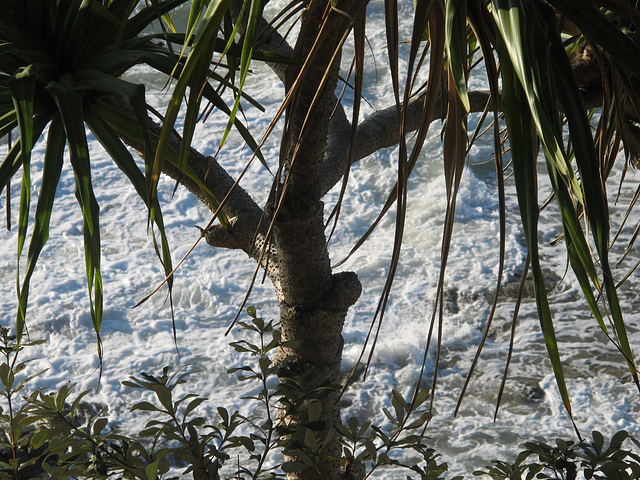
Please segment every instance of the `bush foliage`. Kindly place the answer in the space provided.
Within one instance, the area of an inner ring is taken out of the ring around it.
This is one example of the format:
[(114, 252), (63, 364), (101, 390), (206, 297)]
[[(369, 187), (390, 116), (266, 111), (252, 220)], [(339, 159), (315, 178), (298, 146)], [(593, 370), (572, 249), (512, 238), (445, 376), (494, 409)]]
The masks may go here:
[[(0, 350), (4, 358), (0, 364), (1, 395), (4, 399), (0, 419), (4, 435), (0, 435), (0, 479), (122, 478), (134, 480), (177, 479), (187, 475), (197, 479), (284, 479), (287, 472), (313, 468), (322, 457), (324, 444), (329, 441), (315, 435), (325, 427), (320, 398), (341, 387), (293, 370), (277, 359), (277, 348), (282, 345), (279, 331), (272, 323), (258, 317), (254, 308), (249, 307), (250, 321), (240, 323), (248, 337), (231, 344), (238, 352), (250, 353), (250, 363), (228, 370), (246, 384), (248, 393), (243, 399), (251, 401), (253, 414), (248, 417), (218, 405), (215, 420), (198, 415), (197, 410), (207, 399), (192, 393), (182, 394), (190, 374), (164, 366), (159, 376), (143, 373), (122, 382), (125, 386), (153, 393), (154, 401), (141, 401), (131, 406), (131, 411), (145, 412), (149, 417), (146, 427), (135, 436), (124, 434), (109, 426), (105, 408), (98, 409), (85, 402), (90, 390), (75, 395), (73, 385), (64, 385), (57, 392), (29, 391), (29, 382), (44, 371), (28, 375), (28, 361), (18, 359), (21, 352), (41, 341), (18, 344), (7, 328), (0, 326)], [(430, 446), (425, 431), (432, 414), (424, 408), (430, 393), (425, 389), (408, 402), (395, 388), (391, 396), (392, 410), (382, 409), (388, 423), (383, 426), (373, 425), (369, 419), (349, 418), (345, 424), (339, 422), (331, 433), (342, 444), (341, 461), (345, 479), (361, 479), (405, 469), (408, 479), (434, 480), (443, 479), (449, 467)], [(498, 460), (473, 474), (498, 480), (551, 479), (574, 480), (580, 472), (585, 479), (640, 479), (640, 455), (623, 447), (626, 443), (639, 448), (640, 443), (625, 431), (617, 432), (606, 445), (603, 435), (595, 430), (591, 440), (576, 442), (557, 439), (555, 447), (539, 442), (528, 442), (513, 464)], [(281, 419), (304, 412), (309, 422), (289, 426)], [(280, 376), (281, 382), (271, 381)]]

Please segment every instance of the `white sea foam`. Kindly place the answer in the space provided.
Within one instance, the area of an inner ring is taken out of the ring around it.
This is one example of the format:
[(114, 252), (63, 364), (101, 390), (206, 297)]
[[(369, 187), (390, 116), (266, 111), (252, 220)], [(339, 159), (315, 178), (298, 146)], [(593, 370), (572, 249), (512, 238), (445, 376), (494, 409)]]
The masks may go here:
[[(159, 293), (141, 307), (131, 308), (162, 280), (162, 270), (145, 227), (143, 204), (94, 140), (90, 141), (96, 195), (101, 206), (105, 311), (102, 335), (105, 351), (101, 389), (93, 398), (109, 405), (109, 418), (131, 430), (142, 429), (146, 416), (127, 413), (140, 394), (124, 388), (119, 382), (142, 371), (156, 373), (165, 365), (190, 365), (202, 373), (193, 376), (188, 388), (210, 399), (202, 411), (212, 417), (218, 404), (247, 412), (248, 402), (239, 399), (246, 389), (225, 371), (247, 360), (227, 345), (243, 335), (236, 330), (227, 338), (222, 335), (235, 314), (253, 274), (254, 264), (242, 254), (198, 245), (177, 274), (174, 290), (179, 357), (175, 350), (165, 293)], [(491, 138), (485, 138), (474, 149), (460, 189), (456, 224), (446, 276), (447, 303), (434, 418), (428, 430), (435, 447), (452, 463), (452, 472), (470, 472), (498, 456), (513, 455), (519, 444), (532, 438), (551, 440), (555, 436), (571, 437), (574, 432), (564, 411), (546, 357), (532, 299), (522, 305), (510, 375), (498, 420), (493, 422), (493, 411), (506, 357), (513, 300), (501, 299), (487, 344), (458, 416), (453, 418), (453, 410), (485, 325), (498, 270), (499, 218), (498, 199), (491, 176)], [(422, 360), (438, 275), (445, 197), (438, 123), (434, 123), (423, 157), (410, 181), (409, 212), (401, 262), (367, 380), (355, 384), (345, 397), (345, 417), (356, 415), (385, 423), (381, 408), (390, 406), (389, 393), (394, 387), (408, 395)], [(74, 195), (73, 177), (67, 166), (59, 187), (51, 234), (32, 282), (28, 324), (31, 337), (48, 341), (34, 353), (33, 369), (49, 368), (48, 373), (34, 381), (36, 387), (56, 387), (69, 381), (78, 384), (78, 391), (96, 386), (98, 361), (85, 284), (80, 213)], [(639, 434), (636, 417), (640, 402), (620, 356), (605, 341), (581, 300), (577, 284), (569, 274), (551, 297), (577, 421), (585, 432), (595, 427), (608, 434), (623, 428)], [(329, 248), (334, 262), (342, 258), (375, 218), (394, 182), (394, 149), (387, 148), (353, 167), (339, 227)], [(353, 366), (360, 352), (383, 286), (392, 250), (394, 218), (392, 213), (342, 269), (356, 271), (363, 284), (363, 295), (349, 313), (345, 329), (345, 371)], [(195, 225), (204, 226), (211, 213), (181, 187), (172, 198), (173, 182), (164, 179), (160, 187), (167, 232), (177, 261), (198, 237)], [(0, 232), (0, 318), (3, 325), (11, 325), (15, 317), (16, 230)], [(268, 108), (265, 114), (248, 108), (245, 115), (254, 135), (259, 136), (265, 129), (283, 94), (277, 81), (263, 81), (268, 72), (257, 66), (248, 90)], [(369, 35), (378, 62), (366, 85), (365, 96), (378, 108), (388, 105), (391, 97), (384, 66), (380, 18)], [(526, 256), (522, 234), (513, 216), (506, 224), (506, 282), (518, 279)], [(198, 130), (194, 146), (205, 154), (215, 153), (226, 118), (214, 115)], [(620, 290), (633, 344), (639, 344), (637, 280)], [(278, 309), (271, 286), (257, 284), (249, 300), (265, 318), (277, 319)], [(250, 154), (234, 134), (219, 160), (234, 175), (241, 170)], [(242, 184), (259, 202), (263, 202), (272, 177), (257, 163)], [(138, 66), (129, 76), (149, 84), (149, 103), (162, 108), (168, 97), (159, 90), (165, 82)], [(550, 273), (561, 279), (565, 266), (564, 247), (546, 247), (543, 252)], [(551, 209), (542, 215), (541, 236), (546, 243), (558, 234), (557, 214)], [(44, 146), (41, 141), (33, 151), (34, 192), (41, 172)], [(262, 149), (272, 166), (278, 161), (277, 131)], [(512, 182), (508, 184), (508, 211), (513, 215), (517, 208)], [(636, 186), (637, 177), (622, 193), (627, 202)], [(435, 355), (430, 351), (426, 375), (432, 376)], [(614, 221), (619, 223), (625, 210), (612, 206)], [(15, 193), (12, 200), (14, 224), (19, 201)], [(329, 208), (337, 198), (336, 190), (325, 199)], [(629, 239), (637, 214), (624, 234)], [(377, 478), (397, 478), (388, 472)]]

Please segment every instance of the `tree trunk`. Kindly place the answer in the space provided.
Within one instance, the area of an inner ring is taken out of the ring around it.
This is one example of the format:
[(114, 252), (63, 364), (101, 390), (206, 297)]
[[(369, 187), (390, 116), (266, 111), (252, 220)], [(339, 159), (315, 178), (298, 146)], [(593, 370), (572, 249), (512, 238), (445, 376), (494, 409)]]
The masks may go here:
[[(340, 370), (343, 342), (341, 333), (348, 308), (355, 303), (361, 292), (361, 285), (355, 273), (332, 274), (326, 242), (323, 197), (323, 168), (329, 143), (331, 119), (336, 103), (335, 93), (340, 63), (340, 38), (352, 27), (344, 16), (329, 8), (329, 2), (317, 0), (307, 6), (293, 55), (310, 66), (300, 81), (296, 82), (301, 67), (291, 67), (287, 70), (285, 85), (288, 92), (295, 89), (287, 111), (280, 158), (283, 180), (276, 188), (273, 237), (278, 265), (275, 282), (280, 304), (282, 340), (298, 342), (297, 348), (281, 348), (280, 359), (283, 364), (281, 379), (286, 407), (280, 422), (284, 432), (288, 479), (310, 479), (337, 480), (342, 478), (339, 460), (341, 451), (333, 427), (340, 418), (339, 401)], [(331, 28), (323, 31), (321, 25), (332, 16), (327, 23)], [(345, 2), (347, 10), (355, 2)]]
[[(287, 406), (280, 420), (286, 428), (286, 459), (295, 471), (287, 473), (289, 479), (317, 479), (336, 480), (342, 477), (339, 461), (340, 449), (332, 428), (340, 418), (338, 390), (340, 383), (340, 370), (343, 342), (341, 333), (348, 308), (355, 303), (361, 292), (361, 285), (354, 272), (332, 274), (326, 247), (322, 201), (312, 205), (282, 212), (275, 223), (274, 235), (278, 261), (282, 341), (294, 341), (299, 344), (294, 348), (282, 348), (279, 360), (284, 366), (281, 378), (285, 392)], [(307, 455), (314, 464), (305, 466), (303, 460)]]

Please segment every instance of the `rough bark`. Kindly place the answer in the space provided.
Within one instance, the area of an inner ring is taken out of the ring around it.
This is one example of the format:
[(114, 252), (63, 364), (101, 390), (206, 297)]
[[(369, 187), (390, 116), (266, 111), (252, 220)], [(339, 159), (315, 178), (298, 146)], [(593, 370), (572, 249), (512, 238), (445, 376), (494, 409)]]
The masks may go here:
[[(340, 384), (340, 370), (343, 344), (342, 331), (348, 308), (355, 303), (361, 292), (361, 285), (355, 273), (351, 272), (332, 274), (325, 242), (322, 202), (318, 202), (310, 208), (305, 217), (284, 215), (277, 219), (274, 233), (281, 289), (280, 307), (282, 340), (298, 342), (297, 348), (281, 348), (279, 361), (287, 366), (286, 371), (296, 374), (295, 382), (301, 382), (311, 398), (316, 397), (322, 408), (322, 427), (306, 427), (313, 418), (309, 418), (306, 410), (293, 412), (282, 417), (281, 421), (299, 432), (297, 438), (303, 439), (312, 434), (319, 445), (325, 444), (315, 455), (316, 465), (288, 474), (289, 479), (318, 479), (337, 480), (342, 478), (339, 462), (340, 446), (333, 438), (327, 441), (327, 436), (340, 417), (337, 389), (330, 388)], [(289, 451), (297, 447), (289, 444), (285, 450), (286, 460), (293, 462), (297, 460), (295, 453)], [(288, 382), (287, 375), (282, 375), (281, 381)], [(295, 395), (288, 401), (296, 403)]]
[[(331, 120), (336, 104), (335, 93), (340, 63), (340, 39), (351, 27), (346, 19), (329, 8), (327, 1), (314, 1), (306, 10), (294, 51), (294, 58), (307, 63), (308, 69), (302, 75), (300, 67), (289, 67), (284, 86), (293, 98), (287, 110), (280, 159), (280, 164), (284, 173), (282, 182), (276, 188), (273, 237), (278, 262), (278, 276), (282, 339), (299, 343), (296, 349), (283, 348), (280, 352), (280, 359), (289, 371), (297, 372), (297, 382), (307, 378), (313, 383), (306, 388), (318, 389), (318, 401), (322, 408), (322, 425), (310, 427), (307, 410), (288, 412), (280, 420), (298, 432), (297, 441), (302, 443), (310, 434), (315, 440), (310, 444), (323, 446), (313, 456), (315, 465), (287, 473), (289, 479), (337, 480), (342, 478), (339, 460), (340, 445), (332, 434), (333, 427), (340, 417), (337, 390), (325, 395), (328, 385), (339, 385), (343, 341), (341, 333), (348, 308), (355, 303), (361, 292), (361, 285), (354, 273), (332, 274), (324, 231), (323, 172), (331, 128)], [(301, 459), (296, 453), (297, 443), (285, 448), (286, 460), (294, 462)], [(337, 17), (328, 22), (330, 29), (322, 28), (327, 17)], [(285, 375), (280, 378), (286, 384), (289, 380)], [(313, 385), (320, 380), (324, 385)]]

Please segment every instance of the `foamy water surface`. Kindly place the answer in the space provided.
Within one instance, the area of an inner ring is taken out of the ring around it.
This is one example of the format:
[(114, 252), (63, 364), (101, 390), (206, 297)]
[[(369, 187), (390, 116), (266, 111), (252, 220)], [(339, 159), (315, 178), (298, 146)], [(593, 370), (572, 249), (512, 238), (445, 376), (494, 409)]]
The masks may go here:
[[(91, 139), (92, 171), (101, 214), (105, 308), (103, 327), (104, 358), (101, 388), (91, 399), (109, 405), (109, 419), (131, 431), (141, 430), (148, 417), (129, 413), (129, 408), (142, 395), (120, 385), (130, 375), (159, 372), (164, 365), (188, 366), (199, 371), (187, 388), (209, 398), (201, 411), (212, 418), (218, 405), (248, 413), (251, 406), (242, 399), (247, 387), (225, 372), (247, 360), (227, 345), (244, 334), (235, 329), (227, 338), (223, 334), (240, 306), (254, 270), (254, 263), (241, 252), (221, 250), (200, 243), (177, 273), (173, 292), (179, 357), (172, 336), (171, 318), (164, 289), (139, 308), (132, 307), (162, 280), (162, 270), (146, 231), (145, 207), (95, 140)], [(521, 442), (532, 439), (573, 438), (573, 427), (564, 411), (546, 355), (533, 300), (529, 297), (522, 305), (511, 367), (501, 410), (495, 423), (493, 413), (509, 343), (510, 321), (514, 307), (513, 294), (502, 295), (488, 342), (457, 418), (452, 413), (487, 320), (498, 271), (499, 221), (491, 139), (488, 135), (473, 148), (459, 194), (457, 218), (445, 285), (447, 299), (434, 416), (428, 431), (435, 448), (450, 462), (452, 473), (469, 473), (496, 457), (513, 458)], [(440, 266), (440, 242), (446, 204), (439, 123), (434, 123), (420, 162), (410, 181), (409, 208), (403, 254), (373, 360), (366, 379), (357, 383), (345, 394), (344, 418), (354, 415), (386, 425), (382, 407), (389, 407), (392, 387), (409, 394), (422, 360)], [(52, 220), (51, 236), (32, 281), (28, 321), (30, 338), (47, 340), (41, 348), (30, 350), (33, 370), (48, 368), (47, 373), (33, 381), (33, 387), (57, 387), (69, 381), (78, 385), (78, 391), (96, 387), (98, 360), (85, 283), (81, 215), (74, 196), (73, 174), (67, 165), (60, 184)], [(605, 340), (585, 305), (572, 274), (565, 275), (565, 247), (548, 245), (561, 232), (553, 206), (542, 214), (540, 234), (550, 285), (556, 287), (550, 298), (577, 423), (584, 433), (596, 428), (609, 435), (622, 428), (636, 434), (640, 398), (621, 357)], [(352, 170), (340, 222), (329, 249), (333, 262), (342, 259), (375, 218), (395, 180), (396, 149), (387, 149), (359, 162)], [(387, 217), (371, 238), (341, 269), (358, 272), (364, 293), (349, 313), (345, 327), (344, 371), (351, 369), (359, 356), (385, 280), (393, 246), (394, 216)], [(211, 213), (182, 187), (172, 197), (173, 181), (164, 178), (160, 188), (167, 233), (177, 262), (198, 238), (196, 225), (205, 226)], [(17, 237), (18, 184), (13, 184), (14, 231), (0, 231), (0, 323), (12, 326), (16, 309), (15, 280)], [(246, 121), (257, 138), (264, 132), (284, 93), (279, 83), (267, 69), (256, 65), (247, 90), (268, 108), (266, 114), (247, 107)], [(390, 105), (392, 97), (384, 65), (385, 55), (379, 10), (374, 9), (369, 37), (378, 67), (369, 71), (365, 95), (376, 109)], [(522, 270), (526, 255), (523, 235), (515, 216), (517, 208), (512, 179), (507, 181), (506, 283), (510, 293)], [(634, 276), (619, 290), (633, 346), (640, 343), (638, 281)], [(215, 152), (227, 118), (214, 115), (199, 129), (193, 146), (207, 155)], [(149, 103), (160, 108), (168, 101), (163, 79), (138, 66), (127, 77), (148, 84)], [(251, 155), (235, 135), (220, 155), (220, 162), (236, 175)], [(256, 285), (249, 301), (267, 319), (277, 319), (278, 307), (271, 286)], [(258, 164), (252, 166), (242, 184), (262, 205), (272, 177)], [(619, 225), (639, 180), (631, 171), (617, 205), (609, 198), (613, 224)], [(40, 141), (33, 153), (34, 191), (38, 190), (44, 144)], [(263, 151), (270, 165), (277, 165), (278, 131), (267, 142)], [(620, 279), (638, 258), (636, 247), (615, 273)], [(622, 233), (621, 245), (625, 245), (639, 219), (635, 212)], [(326, 197), (327, 212), (338, 198), (337, 188)], [(425, 376), (432, 376), (435, 354), (430, 352)], [(376, 478), (406, 478), (406, 474), (385, 472)], [(550, 189), (542, 180), (543, 199)], [(615, 193), (616, 177), (610, 182)], [(483, 86), (479, 79), (471, 87)]]

